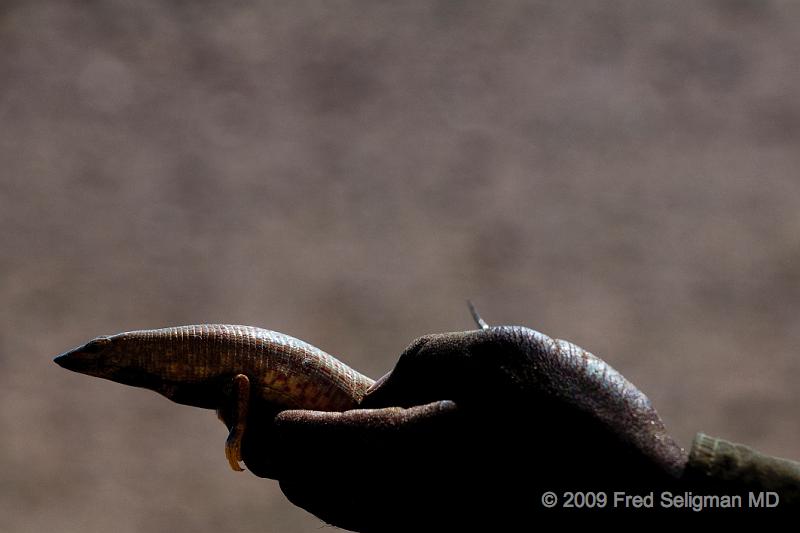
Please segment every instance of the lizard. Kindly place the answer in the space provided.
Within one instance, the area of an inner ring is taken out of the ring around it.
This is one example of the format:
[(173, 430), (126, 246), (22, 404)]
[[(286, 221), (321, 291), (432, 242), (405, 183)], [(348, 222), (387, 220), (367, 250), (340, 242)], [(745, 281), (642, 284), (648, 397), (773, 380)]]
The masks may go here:
[(55, 362), (65, 369), (131, 386), (152, 390), (179, 404), (215, 410), (221, 419), (223, 406), (232, 406), (230, 430), (225, 446), (226, 457), (233, 471), (242, 471), (242, 440), (247, 424), (248, 407), (255, 401), (261, 401), (279, 409), (308, 409), (322, 411), (344, 411), (356, 407), (375, 382), (323, 351), (303, 341), (282, 333), (252, 326), (205, 324), (132, 331), (98, 337), (55, 358)]
[[(257, 402), (278, 410), (293, 409), (324, 411), (345, 411), (359, 407), (366, 396), (374, 391), (367, 403), (373, 406), (397, 377), (411, 362), (402, 357), (395, 369), (377, 381), (361, 374), (325, 352), (305, 342), (285, 334), (251, 326), (209, 324), (134, 331), (98, 337), (57, 357), (54, 362), (69, 370), (155, 391), (175, 402), (201, 408), (214, 409), (230, 430), (224, 447), (231, 469), (241, 472), (242, 446), (249, 407)], [(650, 406), (647, 398), (605, 362), (569, 342), (552, 339), (532, 329), (506, 326), (492, 327), (482, 319), (472, 303), (468, 301), (470, 312), (480, 331), (505, 343), (532, 345), (538, 355), (523, 367), (524, 373), (536, 375), (542, 364), (558, 367), (560, 379), (543, 381), (538, 386), (570, 403), (585, 394), (584, 390), (598, 389), (608, 392), (602, 397), (613, 402), (628, 402), (635, 406), (634, 411), (642, 413), (641, 423), (662, 426), (660, 419)], [(452, 361), (438, 381), (443, 388), (466, 362)], [(589, 405), (598, 411), (601, 419), (606, 418), (608, 405)], [(435, 361), (427, 361), (423, 375), (431, 375)], [(436, 335), (418, 339), (412, 346)], [(605, 421), (611, 425), (620, 421), (611, 419)]]

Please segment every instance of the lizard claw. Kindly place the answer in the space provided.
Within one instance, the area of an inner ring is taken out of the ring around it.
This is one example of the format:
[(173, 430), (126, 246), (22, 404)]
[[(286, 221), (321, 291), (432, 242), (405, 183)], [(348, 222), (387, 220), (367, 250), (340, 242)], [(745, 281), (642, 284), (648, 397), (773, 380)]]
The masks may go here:
[(233, 378), (234, 408), (234, 421), (225, 445), (225, 453), (231, 468), (235, 471), (241, 471), (245, 470), (239, 464), (242, 460), (241, 448), (242, 440), (246, 426), (247, 415), (249, 399), (249, 379), (244, 374), (238, 374)]
[(225, 451), (226, 457), (231, 467), (235, 471), (243, 471), (244, 469), (240, 466), (241, 456), (241, 435), (237, 435), (236, 428), (233, 429), (226, 440)]

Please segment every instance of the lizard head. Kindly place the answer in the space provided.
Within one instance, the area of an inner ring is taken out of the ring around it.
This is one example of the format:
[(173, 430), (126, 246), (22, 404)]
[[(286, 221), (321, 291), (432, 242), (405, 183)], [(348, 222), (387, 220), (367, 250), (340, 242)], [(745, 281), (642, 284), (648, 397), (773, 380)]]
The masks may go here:
[(159, 393), (176, 402), (203, 408), (216, 408), (219, 394), (218, 377), (201, 364), (188, 365), (188, 355), (191, 351), (191, 344), (187, 342), (179, 349), (165, 347), (145, 331), (135, 331), (94, 338), (83, 345), (59, 355), (54, 360), (60, 367), (79, 373), (109, 380), (125, 385), (149, 389)]
[(145, 373), (137, 363), (132, 354), (126, 350), (124, 340), (114, 336), (101, 336), (91, 340), (85, 344), (58, 356), (54, 360), (59, 366), (72, 371), (92, 376), (111, 380), (128, 385), (140, 386), (146, 377)]

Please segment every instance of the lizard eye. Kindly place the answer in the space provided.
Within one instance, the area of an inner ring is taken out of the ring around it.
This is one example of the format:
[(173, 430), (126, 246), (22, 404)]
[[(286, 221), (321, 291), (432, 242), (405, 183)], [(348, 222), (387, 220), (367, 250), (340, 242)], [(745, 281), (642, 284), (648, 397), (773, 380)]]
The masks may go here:
[(87, 353), (96, 353), (102, 350), (106, 347), (111, 344), (110, 338), (106, 337), (99, 337), (94, 339), (85, 345), (83, 351)]

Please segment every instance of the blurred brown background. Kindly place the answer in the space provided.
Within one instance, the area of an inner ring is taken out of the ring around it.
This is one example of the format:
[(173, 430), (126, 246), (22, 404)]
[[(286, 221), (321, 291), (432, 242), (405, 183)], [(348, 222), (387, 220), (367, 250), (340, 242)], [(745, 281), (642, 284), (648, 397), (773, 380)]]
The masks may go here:
[(376, 378), (389, 369), (406, 344), (423, 333), (472, 328), (464, 299), (473, 298), (489, 323), (518, 323), (576, 342), (604, 358), (645, 391), (685, 447), (698, 430), (754, 445), (766, 452), (799, 458), (800, 344), (800, 3), (790, 1), (624, 2), (370, 2), (56, 1), (3, 1), (0, 23), (0, 531), (317, 531), (319, 521), (287, 502), (274, 482), (231, 472), (222, 453), (226, 431), (212, 413), (180, 406), (151, 393), (66, 372), (50, 362), (53, 356), (99, 334), (179, 324), (217, 322), (259, 325), (306, 339)]

